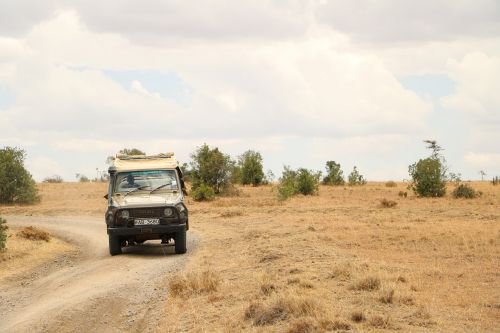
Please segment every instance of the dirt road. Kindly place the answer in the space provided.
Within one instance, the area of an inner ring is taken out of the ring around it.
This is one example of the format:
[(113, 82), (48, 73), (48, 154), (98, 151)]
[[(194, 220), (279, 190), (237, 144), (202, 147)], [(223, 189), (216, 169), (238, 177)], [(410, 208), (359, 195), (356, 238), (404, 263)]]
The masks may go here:
[(188, 233), (188, 253), (175, 256), (173, 247), (162, 246), (156, 242), (137, 247), (124, 249), (124, 255), (110, 257), (108, 253), (107, 236), (103, 220), (95, 218), (5, 216), (11, 227), (33, 225), (42, 227), (58, 237), (77, 245), (80, 251), (78, 256), (64, 257), (41, 268), (35, 274), (10, 281), (5, 285), (0, 286), (0, 332), (50, 332), (54, 331), (63, 332), (93, 332), (153, 331), (167, 296), (167, 292), (162, 281), (170, 274), (180, 269), (197, 244), (196, 236), (192, 232)]

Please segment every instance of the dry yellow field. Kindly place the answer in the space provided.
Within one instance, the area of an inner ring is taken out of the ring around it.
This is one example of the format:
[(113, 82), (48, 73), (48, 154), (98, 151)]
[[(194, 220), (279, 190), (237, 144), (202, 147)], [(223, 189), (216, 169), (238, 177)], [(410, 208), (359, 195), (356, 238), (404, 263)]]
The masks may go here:
[[(188, 198), (191, 230), (200, 237), (200, 246), (186, 256), (187, 266), (178, 275), (165, 277), (165, 283), (171, 287), (158, 331), (233, 332), (289, 332), (398, 330), (406, 332), (437, 331), (491, 332), (500, 330), (500, 187), (486, 182), (476, 182), (471, 185), (484, 193), (481, 197), (473, 200), (446, 198), (418, 198), (409, 193), (407, 198), (397, 196), (399, 191), (406, 191), (404, 183), (390, 188), (381, 183), (372, 183), (359, 187), (320, 187), (319, 196), (298, 196), (284, 202), (278, 201), (271, 186), (242, 188), (240, 197), (219, 198), (211, 203), (197, 203)], [(104, 215), (106, 184), (41, 184), (42, 203), (31, 207), (0, 207), (0, 214), (53, 215)], [(397, 201), (396, 207), (384, 208), (379, 204), (382, 198)]]

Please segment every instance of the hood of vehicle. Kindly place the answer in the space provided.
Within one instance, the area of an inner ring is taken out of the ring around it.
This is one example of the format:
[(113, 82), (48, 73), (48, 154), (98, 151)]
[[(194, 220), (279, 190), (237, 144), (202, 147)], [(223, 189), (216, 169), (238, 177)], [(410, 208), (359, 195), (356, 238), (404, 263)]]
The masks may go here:
[(177, 203), (182, 201), (182, 195), (179, 193), (155, 193), (153, 194), (145, 193), (143, 194), (136, 194), (124, 196), (120, 195), (113, 195), (113, 202), (115, 207), (122, 208), (132, 208), (149, 207), (153, 207), (169, 205), (173, 205)]

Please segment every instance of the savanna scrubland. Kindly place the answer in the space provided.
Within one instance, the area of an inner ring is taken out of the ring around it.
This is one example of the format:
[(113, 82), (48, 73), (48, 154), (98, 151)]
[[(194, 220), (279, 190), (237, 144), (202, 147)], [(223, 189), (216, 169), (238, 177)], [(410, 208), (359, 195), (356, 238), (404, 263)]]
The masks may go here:
[[(308, 196), (297, 195), (286, 201), (278, 201), (275, 186), (238, 186), (239, 196), (222, 197), (210, 202), (196, 202), (188, 197), (187, 202), (190, 213), (191, 234), (199, 237), (199, 245), (187, 253), (183, 269), (176, 273), (166, 275), (162, 282), (168, 291), (157, 331), (198, 331), (301, 332), (362, 330), (443, 331), (497, 331), (500, 314), (500, 209), (500, 187), (484, 182), (472, 182), (473, 187), (484, 194), (474, 199), (455, 199), (449, 194), (441, 198), (421, 198), (409, 193), (407, 197), (397, 195), (402, 191), (407, 191), (405, 182), (389, 186), (383, 183), (370, 182), (362, 186), (320, 186), (318, 195)], [(33, 206), (0, 205), (0, 215), (103, 217), (107, 202), (102, 197), (108, 186), (104, 183), (51, 183), (38, 185), (41, 201)], [(7, 240), (7, 251), (2, 254), (2, 274), (4, 278), (20, 268), (24, 275), (36, 270), (40, 263), (35, 247), (19, 256), (8, 256), (16, 248), (11, 246), (14, 230), (8, 230), (12, 237)], [(38, 241), (42, 250), (44, 246), (58, 247), (62, 251), (76, 251), (69, 245), (54, 238), (50, 242)], [(53, 249), (46, 249), (48, 259)]]

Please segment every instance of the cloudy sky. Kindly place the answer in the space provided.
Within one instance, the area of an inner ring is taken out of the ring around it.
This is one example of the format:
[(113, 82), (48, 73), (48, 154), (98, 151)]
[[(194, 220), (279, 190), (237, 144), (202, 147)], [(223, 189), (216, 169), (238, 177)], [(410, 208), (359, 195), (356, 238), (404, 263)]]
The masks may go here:
[(441, 144), (452, 171), (461, 173), (465, 179), (478, 179), (478, 170), (485, 170), (489, 176), (500, 175), (500, 2), (496, 0), (368, 0), (238, 1), (228, 0), (196, 1), (186, 0), (56, 1), (0, 0), (0, 146), (16, 146), (26, 150), (28, 168), (38, 181), (55, 173), (72, 182), (78, 172), (94, 177), (97, 168), (104, 170), (106, 157), (125, 147), (136, 147), (151, 153), (174, 151), (181, 162), (188, 162), (190, 153), (205, 142), (235, 157), (250, 148), (260, 151), (264, 158), (265, 168), (280, 176), (283, 165), (323, 170), (326, 160), (339, 161), (347, 175), (354, 165), (370, 180), (406, 179), (408, 164), (429, 154), (421, 140), (434, 139)]

